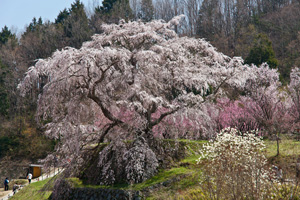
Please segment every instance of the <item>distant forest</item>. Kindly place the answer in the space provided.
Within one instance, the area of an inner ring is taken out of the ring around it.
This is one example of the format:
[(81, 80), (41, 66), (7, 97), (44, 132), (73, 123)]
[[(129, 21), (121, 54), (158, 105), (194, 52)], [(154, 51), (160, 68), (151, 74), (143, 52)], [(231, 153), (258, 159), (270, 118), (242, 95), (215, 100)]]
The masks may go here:
[[(102, 5), (91, 9), (94, 11), (88, 14), (82, 2), (77, 0), (68, 7), (60, 12), (54, 22), (43, 22), (42, 17), (33, 19), (19, 38), (6, 26), (1, 29), (0, 36), (0, 118), (2, 122), (0, 126), (0, 158), (7, 152), (16, 151), (11, 147), (25, 145), (25, 141), (39, 140), (34, 144), (42, 146), (44, 140), (40, 134), (41, 130), (36, 129), (34, 117), (36, 99), (40, 91), (38, 87), (27, 99), (20, 98), (17, 90), (17, 86), (27, 69), (36, 63), (37, 59), (49, 57), (55, 51), (68, 46), (80, 48), (83, 42), (91, 39), (92, 35), (102, 32), (101, 25), (107, 23), (118, 23), (122, 19), (126, 21), (135, 20), (146, 22), (153, 20), (160, 20), (169, 21), (176, 15), (185, 14), (185, 20), (174, 30), (181, 36), (204, 38), (224, 54), (230, 56), (241, 56), (249, 64), (253, 63), (257, 65), (266, 62), (273, 68), (278, 68), (281, 75), (281, 80), (284, 85), (289, 81), (289, 73), (292, 68), (300, 65), (300, 0), (154, 0), (103, 0)], [(36, 151), (22, 148), (18, 150), (17, 154), (29, 154)], [(38, 153), (35, 157), (42, 157)], [(51, 149), (44, 146), (45, 150)], [(40, 83), (43, 84), (42, 76)]]

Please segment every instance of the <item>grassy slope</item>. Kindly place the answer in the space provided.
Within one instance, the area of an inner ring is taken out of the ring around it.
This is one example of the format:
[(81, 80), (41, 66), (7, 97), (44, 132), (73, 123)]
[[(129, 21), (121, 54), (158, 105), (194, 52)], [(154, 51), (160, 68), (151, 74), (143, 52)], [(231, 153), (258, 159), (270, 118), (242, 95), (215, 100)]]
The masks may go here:
[[(279, 145), (280, 153), (281, 156), (291, 156), (300, 155), (300, 141), (297, 141), (288, 139), (285, 139), (281, 140)], [(266, 155), (268, 158), (273, 157), (275, 156), (277, 152), (277, 148), (276, 141), (266, 141), (267, 148), (266, 149)]]
[(284, 139), (280, 141), (279, 147), (280, 151), (280, 155), (276, 157), (277, 149), (276, 141), (266, 141), (267, 146), (266, 151), (266, 155), (270, 163), (271, 163), (282, 168), (283, 172), (283, 178), (288, 179), (294, 177), (296, 173), (296, 169), (295, 166), (297, 162), (297, 159), (300, 158), (300, 141), (297, 141), (288, 139)]
[[(195, 160), (199, 157), (197, 154), (197, 148), (206, 142), (200, 141), (185, 141), (187, 144), (186, 150), (189, 152), (189, 156), (177, 163), (170, 169), (164, 170), (160, 170), (157, 175), (142, 183), (131, 185), (116, 185), (112, 188), (122, 189), (141, 190), (147, 195), (149, 200), (156, 199), (199, 199), (201, 192), (199, 183), (199, 179), (201, 172)], [(282, 165), (284, 171), (288, 171), (295, 162), (296, 157), (300, 154), (300, 142), (291, 140), (282, 140), (280, 144), (280, 157), (274, 157), (276, 154), (276, 142), (270, 141), (266, 141), (267, 147), (265, 153), (271, 163)], [(51, 191), (39, 192), (47, 180), (29, 185), (11, 199), (29, 199), (37, 199), (41, 200), (49, 198)], [(72, 181), (76, 187), (108, 188), (106, 186), (84, 185), (78, 178), (71, 178), (70, 181)], [(287, 175), (292, 177), (292, 174)]]
[(14, 195), (10, 200), (23, 200), (27, 199), (34, 200), (44, 200), (48, 199), (52, 192), (53, 191), (44, 191), (42, 190), (45, 184), (50, 180), (50, 178), (45, 180), (33, 183), (25, 187)]

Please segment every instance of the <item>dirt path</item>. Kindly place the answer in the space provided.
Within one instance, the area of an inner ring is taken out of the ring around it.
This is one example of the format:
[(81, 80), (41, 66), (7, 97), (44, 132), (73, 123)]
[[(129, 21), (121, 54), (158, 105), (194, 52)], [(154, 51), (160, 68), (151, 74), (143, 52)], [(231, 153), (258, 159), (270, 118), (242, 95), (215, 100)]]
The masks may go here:
[(4, 191), (4, 188), (0, 188), (0, 200), (3, 200), (1, 199), (7, 196), (7, 195), (13, 192), (12, 190)]

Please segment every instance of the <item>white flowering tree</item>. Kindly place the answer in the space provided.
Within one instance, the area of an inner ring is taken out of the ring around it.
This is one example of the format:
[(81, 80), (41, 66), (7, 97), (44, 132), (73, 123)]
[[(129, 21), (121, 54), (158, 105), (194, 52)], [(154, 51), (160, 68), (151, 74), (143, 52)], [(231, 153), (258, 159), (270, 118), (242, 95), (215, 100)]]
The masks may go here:
[[(76, 49), (68, 47), (54, 53), (50, 58), (38, 60), (35, 66), (30, 67), (24, 79), (18, 86), (22, 94), (26, 95), (33, 88), (40, 86), (38, 82), (42, 76), (47, 78), (47, 82), (42, 89), (38, 99), (37, 121), (46, 128), (46, 135), (60, 141), (56, 154), (58, 154), (61, 162), (66, 164), (71, 163), (75, 166), (83, 165), (82, 153), (90, 147), (98, 145), (104, 141), (116, 138), (133, 138), (140, 136), (148, 139), (152, 137), (157, 128), (168, 131), (164, 126), (159, 126), (167, 121), (170, 127), (174, 123), (179, 124), (191, 116), (195, 123), (188, 122), (198, 128), (204, 125), (209, 126), (210, 118), (202, 108), (203, 102), (208, 102), (215, 97), (226, 93), (222, 86), (237, 88), (244, 88), (248, 79), (254, 80), (256, 75), (251, 71), (259, 69), (255, 66), (243, 65), (243, 60), (239, 58), (231, 58), (218, 52), (206, 40), (184, 37), (178, 37), (172, 28), (179, 23), (182, 16), (178, 16), (167, 23), (160, 21), (153, 21), (148, 23), (138, 22), (131, 22), (125, 23), (121, 21), (119, 25), (103, 25), (103, 33), (92, 37), (93, 41), (85, 42), (80, 49)], [(201, 123), (196, 121), (201, 118), (205, 121)], [(182, 129), (184, 133), (186, 127), (183, 123)], [(126, 158), (132, 158), (126, 153)]]
[(269, 192), (272, 186), (272, 180), (275, 181), (272, 171), (268, 169), (267, 160), (262, 151), (266, 148), (261, 138), (255, 136), (255, 132), (249, 133), (243, 136), (242, 137), (238, 130), (231, 128), (226, 128), (221, 131), (214, 140), (206, 144), (200, 152), (201, 156), (198, 160), (198, 164), (203, 163), (203, 175), (202, 180), (203, 192), (212, 199), (268, 199), (273, 195)]

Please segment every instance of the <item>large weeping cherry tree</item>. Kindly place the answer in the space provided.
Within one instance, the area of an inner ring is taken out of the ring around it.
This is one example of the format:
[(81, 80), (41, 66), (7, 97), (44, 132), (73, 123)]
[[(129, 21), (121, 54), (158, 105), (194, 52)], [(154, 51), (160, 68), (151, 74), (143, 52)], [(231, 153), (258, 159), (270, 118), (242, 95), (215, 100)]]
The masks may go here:
[[(37, 87), (37, 83), (40, 77), (47, 77), (48, 81), (44, 86), (38, 98), (37, 121), (46, 128), (45, 134), (60, 141), (55, 154), (60, 156), (59, 160), (67, 165), (79, 166), (85, 163), (82, 157), (84, 150), (98, 145), (105, 141), (111, 141), (115, 138), (131, 138), (144, 137), (143, 143), (147, 143), (158, 132), (157, 127), (161, 130), (167, 130), (164, 124), (179, 126), (183, 124), (181, 131), (185, 131), (183, 120), (196, 120), (192, 123), (197, 129), (206, 130), (204, 126), (209, 126), (210, 120), (204, 105), (219, 95), (226, 95), (225, 87), (244, 88), (248, 79), (254, 80), (256, 77), (252, 70), (260, 70), (255, 66), (243, 65), (243, 60), (239, 58), (231, 58), (220, 53), (205, 40), (185, 37), (178, 37), (173, 28), (178, 25), (182, 16), (178, 16), (167, 23), (160, 21), (154, 21), (146, 23), (136, 21), (127, 23), (120, 21), (119, 25), (102, 25), (103, 33), (92, 37), (92, 41), (85, 42), (80, 49), (76, 49), (68, 47), (54, 53), (50, 58), (38, 60), (35, 66), (30, 67), (24, 79), (18, 86), (23, 95), (31, 91), (32, 87)], [(126, 154), (126, 158), (131, 157)], [(163, 123), (167, 121), (171, 123)]]

